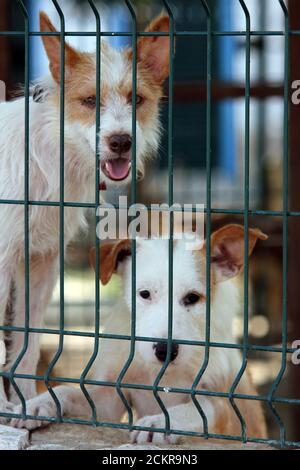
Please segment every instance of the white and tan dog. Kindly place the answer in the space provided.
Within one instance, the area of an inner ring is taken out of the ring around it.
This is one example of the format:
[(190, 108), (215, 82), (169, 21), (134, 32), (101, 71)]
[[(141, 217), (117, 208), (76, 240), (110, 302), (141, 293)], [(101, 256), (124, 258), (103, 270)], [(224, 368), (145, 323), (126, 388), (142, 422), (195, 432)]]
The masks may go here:
[[(202, 419), (193, 402), (190, 393), (173, 393), (171, 388), (190, 389), (204, 361), (205, 347), (181, 344), (181, 340), (205, 341), (206, 313), (206, 246), (203, 242), (196, 251), (187, 251), (185, 240), (175, 240), (174, 246), (173, 309), (173, 339), (169, 365), (160, 383), (168, 393), (161, 392), (160, 396), (169, 412), (171, 429), (200, 432), (204, 429)], [(121, 383), (152, 386), (167, 356), (168, 306), (168, 240), (137, 240), (136, 323), (136, 336), (150, 339), (146, 341), (137, 340), (134, 358)], [(244, 262), (244, 228), (239, 225), (228, 225), (213, 233), (211, 239), (211, 342), (235, 343), (232, 331), (232, 320), (241, 308), (238, 289), (232, 279), (242, 271)], [(101, 280), (103, 284), (108, 283), (113, 273), (117, 272), (122, 277), (123, 297), (106, 321), (104, 331), (109, 334), (130, 335), (132, 295), (130, 243), (125, 240), (101, 247)], [(228, 393), (241, 367), (242, 361), (240, 352), (233, 348), (210, 347), (209, 364), (197, 388), (211, 392)], [(94, 373), (94, 380), (116, 382), (121, 371), (129, 356), (130, 341), (119, 339), (102, 339)], [(241, 426), (228, 398), (213, 397), (198, 395), (197, 399), (207, 417), (209, 432), (221, 434), (241, 435)], [(135, 425), (156, 429), (165, 427), (165, 418), (151, 390), (121, 388), (136, 413), (138, 420)], [(127, 411), (115, 387), (95, 386), (87, 389), (95, 404), (100, 421), (119, 422)], [(54, 390), (61, 403), (62, 413), (72, 416), (91, 416), (91, 408), (81, 390), (66, 386), (58, 386)], [(264, 437), (266, 433), (265, 422), (260, 402), (240, 399), (236, 402), (247, 425), (248, 436)], [(28, 415), (56, 417), (56, 407), (50, 395), (46, 393), (27, 402)], [(178, 435), (135, 430), (132, 435), (135, 442), (152, 441), (157, 443), (178, 441)], [(247, 370), (235, 391), (240, 394), (256, 395)], [(259, 229), (249, 229), (249, 256), (259, 238), (265, 241), (266, 237)], [(46, 423), (32, 420), (24, 421), (15, 419), (13, 425), (33, 429)]]
[[(29, 201), (43, 201), (44, 205), (30, 205), (29, 229), (30, 271), (30, 328), (41, 328), (43, 314), (51, 298), (58, 271), (60, 220), (59, 208), (46, 203), (60, 201), (60, 36), (43, 36), (44, 46), (48, 56), (51, 74), (39, 84), (40, 97), (30, 100), (29, 145)], [(65, 124), (64, 147), (64, 200), (79, 206), (65, 208), (64, 226), (65, 248), (73, 238), (80, 228), (85, 226), (85, 209), (80, 207), (80, 203), (95, 203), (96, 91), (96, 54), (82, 53), (66, 44), (65, 49)], [(102, 185), (117, 186), (129, 183), (131, 179), (132, 129), (132, 50), (116, 51), (103, 42), (101, 56), (100, 180)], [(159, 142), (159, 102), (162, 95), (162, 85), (169, 72), (169, 38), (165, 36), (139, 38), (137, 48), (137, 107), (136, 142), (137, 172), (143, 173), (146, 158), (157, 150)], [(24, 328), (25, 317), (24, 232), (24, 208), (22, 204), (0, 204), (0, 326), (5, 324), (5, 314), (12, 285), (15, 289), (12, 325)], [(24, 200), (25, 106), (24, 97), (0, 105), (0, 200)], [(39, 357), (39, 334), (30, 334), (27, 351), (15, 372), (34, 375)], [(12, 333), (11, 346), (5, 366), (8, 371), (23, 347), (24, 333)], [(12, 410), (12, 402), (20, 402), (13, 388), (6, 397), (0, 376), (0, 413)], [(169, 32), (169, 20), (167, 16), (161, 15), (149, 25), (147, 31)], [(36, 394), (35, 381), (16, 380), (25, 399), (29, 399)], [(48, 17), (41, 13), (41, 32), (57, 32)], [(0, 331), (0, 342), (4, 332)]]

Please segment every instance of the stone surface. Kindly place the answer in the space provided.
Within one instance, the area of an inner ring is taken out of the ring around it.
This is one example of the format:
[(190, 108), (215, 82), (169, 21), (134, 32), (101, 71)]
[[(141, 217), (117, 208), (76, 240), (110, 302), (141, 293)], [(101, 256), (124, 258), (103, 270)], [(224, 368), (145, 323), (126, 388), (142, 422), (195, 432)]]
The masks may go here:
[(43, 429), (38, 429), (31, 434), (31, 446), (38, 447), (40, 448), (50, 444), (55, 445), (72, 450), (99, 450), (99, 449), (116, 447), (129, 442), (129, 435), (127, 431), (110, 429), (94, 428), (90, 426), (62, 424), (54, 424)]
[(148, 450), (146, 451), (153, 450), (161, 450), (161, 447), (149, 444), (142, 445), (138, 444), (124, 444), (122, 445), (109, 450), (127, 450), (125, 451), (132, 450)]
[(28, 431), (24, 430), (18, 430), (8, 426), (0, 426), (0, 450), (19, 450), (23, 449), (32, 450), (137, 450), (159, 450), (161, 449), (170, 451), (179, 450), (272, 450), (272, 448), (264, 445), (254, 444), (245, 444), (225, 442), (208, 441), (196, 438), (184, 438), (181, 444), (172, 446), (168, 445), (164, 446), (158, 446), (150, 443), (145, 445), (131, 444), (129, 433), (125, 430), (105, 428), (94, 428), (89, 426), (65, 424), (54, 424), (43, 429), (39, 429), (31, 433), (30, 440)]
[(74, 450), (73, 448), (69, 448), (61, 445), (55, 444), (41, 444), (43, 445), (38, 445), (30, 446), (25, 450), (32, 450), (34, 451), (39, 450), (37, 451), (44, 450), (48, 451), (51, 450)]
[(0, 450), (21, 450), (26, 448), (29, 444), (29, 432), (26, 430), (21, 430), (13, 428), (8, 426), (0, 425)]
[(89, 426), (61, 424), (55, 424), (46, 428), (37, 430), (31, 434), (31, 449), (47, 450), (56, 446), (62, 450), (68, 449), (71, 450), (118, 450), (183, 450), (273, 450), (271, 447), (257, 444), (245, 444), (225, 442), (208, 441), (196, 438), (184, 438), (181, 444), (172, 446), (168, 445), (164, 446), (159, 446), (151, 444), (140, 445), (136, 444), (131, 444), (129, 433), (125, 430), (105, 428), (93, 428)]

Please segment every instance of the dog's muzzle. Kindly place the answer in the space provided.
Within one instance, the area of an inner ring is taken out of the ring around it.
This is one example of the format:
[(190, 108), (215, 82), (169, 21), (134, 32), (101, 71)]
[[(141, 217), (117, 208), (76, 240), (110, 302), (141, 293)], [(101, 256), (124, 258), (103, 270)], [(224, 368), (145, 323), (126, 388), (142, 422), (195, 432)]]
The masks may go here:
[[(167, 358), (168, 347), (168, 343), (166, 342), (160, 342), (153, 345), (153, 348), (156, 356), (159, 361), (164, 362)], [(175, 360), (178, 355), (179, 349), (179, 345), (173, 342), (171, 344), (171, 351), (170, 358), (171, 362)]]
[(128, 178), (131, 168), (131, 156), (130, 152), (132, 145), (132, 137), (128, 134), (115, 134), (110, 136), (106, 139), (106, 143), (108, 147), (110, 154), (109, 158), (106, 158), (101, 161), (101, 168), (106, 177), (113, 181), (122, 181)]

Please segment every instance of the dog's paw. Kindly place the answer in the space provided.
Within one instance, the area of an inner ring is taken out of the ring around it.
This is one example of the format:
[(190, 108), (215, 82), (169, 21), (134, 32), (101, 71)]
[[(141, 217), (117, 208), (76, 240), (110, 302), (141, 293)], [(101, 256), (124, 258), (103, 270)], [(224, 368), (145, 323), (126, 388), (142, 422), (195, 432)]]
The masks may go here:
[[(39, 417), (37, 416), (42, 416), (51, 418), (57, 416), (57, 409), (51, 397), (47, 398), (38, 396), (26, 402), (26, 414), (29, 415)], [(51, 422), (37, 419), (35, 420), (31, 419), (13, 418), (10, 423), (12, 427), (21, 428), (25, 428), (31, 431), (35, 429), (48, 426)], [(17, 414), (22, 414), (22, 405), (15, 406), (13, 413)]]
[[(0, 403), (0, 413), (7, 413), (9, 414), (14, 412), (14, 404), (9, 402), (5, 399), (2, 399), (2, 395), (1, 394)], [(0, 415), (0, 423), (3, 424), (7, 424), (9, 420), (9, 418), (7, 417), (1, 417)]]
[(155, 432), (155, 429), (163, 429), (165, 426), (165, 418), (163, 414), (157, 415), (147, 416), (140, 419), (136, 422), (137, 426), (152, 428), (153, 431), (134, 430), (131, 434), (131, 438), (132, 442), (138, 444), (148, 442), (146, 443), (163, 444), (174, 444), (178, 443), (180, 437), (176, 435), (172, 434), (168, 434), (160, 432)]

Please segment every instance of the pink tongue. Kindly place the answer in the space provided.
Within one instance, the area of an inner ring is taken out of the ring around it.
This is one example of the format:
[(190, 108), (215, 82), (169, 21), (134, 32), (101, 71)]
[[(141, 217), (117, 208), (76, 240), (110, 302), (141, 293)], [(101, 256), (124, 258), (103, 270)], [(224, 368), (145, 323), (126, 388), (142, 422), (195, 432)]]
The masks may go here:
[(106, 168), (110, 176), (114, 179), (119, 180), (123, 179), (128, 175), (129, 169), (129, 162), (127, 159), (121, 158), (117, 158), (119, 159), (114, 159), (106, 161)]

